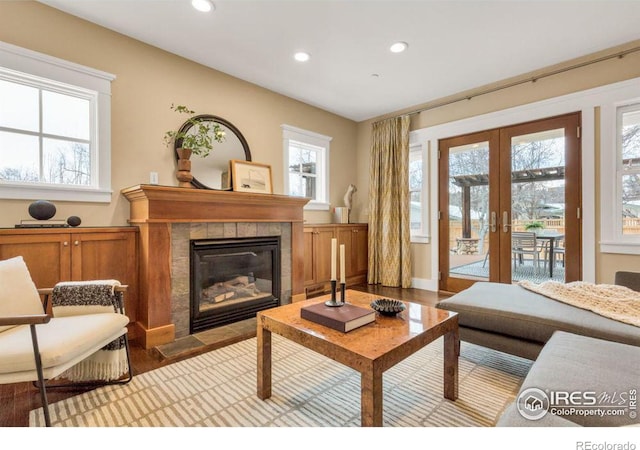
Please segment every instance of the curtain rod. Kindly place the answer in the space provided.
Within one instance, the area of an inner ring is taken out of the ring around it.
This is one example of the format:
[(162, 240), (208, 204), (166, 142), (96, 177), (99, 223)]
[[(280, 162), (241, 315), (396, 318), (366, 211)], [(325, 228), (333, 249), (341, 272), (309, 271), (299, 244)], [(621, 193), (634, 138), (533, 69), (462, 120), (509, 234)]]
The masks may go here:
[[(587, 66), (597, 63), (616, 58), (620, 59), (629, 54), (640, 51), (640, 45), (632, 48), (609, 55), (587, 61), (563, 68), (543, 73), (542, 74), (496, 87), (484, 90), (477, 93), (459, 97), (454, 99), (435, 104), (430, 106), (418, 109), (391, 117), (395, 118), (401, 117), (406, 115), (411, 116), (429, 110), (445, 106), (465, 100), (470, 100), (475, 97), (495, 92), (530, 82), (533, 83), (540, 79), (545, 78)], [(383, 119), (378, 122), (387, 119)]]

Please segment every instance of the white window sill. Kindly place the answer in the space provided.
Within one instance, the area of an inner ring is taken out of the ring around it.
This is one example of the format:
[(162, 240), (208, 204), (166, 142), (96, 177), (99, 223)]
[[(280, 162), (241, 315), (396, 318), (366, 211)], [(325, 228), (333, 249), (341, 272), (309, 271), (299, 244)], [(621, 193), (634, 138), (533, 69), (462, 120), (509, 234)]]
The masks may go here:
[(106, 203), (111, 203), (112, 191), (92, 188), (64, 188), (53, 186), (12, 185), (0, 185), (0, 198), (5, 199), (12, 199), (35, 200), (40, 199), (54, 201), (87, 202)]
[(640, 255), (640, 241), (634, 241), (630, 242), (626, 241), (600, 241), (600, 251), (603, 253), (626, 254), (636, 255)]
[(330, 204), (328, 203), (319, 202), (315, 201), (311, 201), (304, 206), (304, 210), (323, 210), (328, 211), (330, 208)]
[(426, 244), (430, 243), (430, 237), (428, 236), (412, 235), (409, 241), (413, 244)]

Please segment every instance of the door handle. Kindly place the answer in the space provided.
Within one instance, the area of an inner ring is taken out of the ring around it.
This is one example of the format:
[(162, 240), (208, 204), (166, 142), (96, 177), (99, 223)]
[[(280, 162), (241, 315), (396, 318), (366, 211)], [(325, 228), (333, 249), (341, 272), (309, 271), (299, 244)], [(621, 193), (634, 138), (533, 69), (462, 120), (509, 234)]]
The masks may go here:
[(512, 225), (513, 224), (509, 223), (509, 216), (507, 211), (504, 211), (503, 214), (503, 231), (504, 233), (508, 233), (509, 231), (509, 229)]
[(491, 232), (495, 233), (497, 228), (497, 215), (495, 211), (492, 211), (491, 214), (490, 228)]

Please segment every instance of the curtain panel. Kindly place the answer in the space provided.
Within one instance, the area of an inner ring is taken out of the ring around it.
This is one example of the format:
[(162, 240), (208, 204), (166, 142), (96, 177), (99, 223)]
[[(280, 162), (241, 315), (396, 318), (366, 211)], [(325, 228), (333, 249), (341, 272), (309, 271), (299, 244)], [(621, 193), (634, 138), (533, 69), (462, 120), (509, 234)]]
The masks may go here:
[(369, 207), (369, 245), (368, 283), (407, 288), (411, 286), (410, 221), (408, 175), (409, 153), (409, 131), (410, 119), (408, 115), (373, 123), (370, 174)]

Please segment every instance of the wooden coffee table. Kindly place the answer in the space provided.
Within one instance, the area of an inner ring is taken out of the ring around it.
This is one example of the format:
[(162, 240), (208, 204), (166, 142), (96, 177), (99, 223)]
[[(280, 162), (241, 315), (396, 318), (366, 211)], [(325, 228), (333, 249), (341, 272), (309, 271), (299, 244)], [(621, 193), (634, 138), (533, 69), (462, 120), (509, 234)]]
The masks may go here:
[[(440, 337), (444, 335), (444, 397), (455, 401), (458, 396), (458, 367), (459, 345), (458, 318), (456, 313), (404, 301), (407, 307), (403, 312), (391, 318), (377, 314), (375, 322), (346, 333), (300, 318), (300, 310), (303, 306), (327, 300), (329, 296), (325, 296), (257, 312), (257, 396), (263, 400), (271, 397), (272, 347), (271, 333), (275, 333), (347, 366), (361, 373), (361, 426), (383, 426), (383, 372)], [(367, 307), (371, 301), (382, 296), (350, 290), (346, 291), (347, 302)]]

